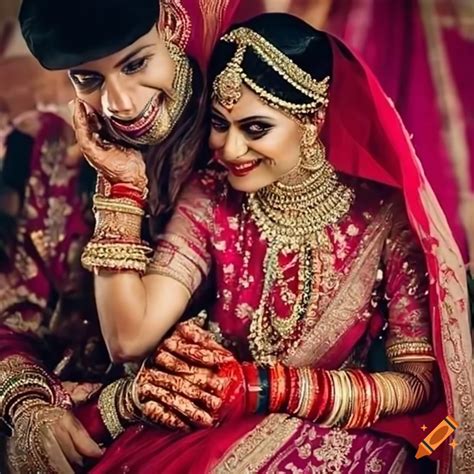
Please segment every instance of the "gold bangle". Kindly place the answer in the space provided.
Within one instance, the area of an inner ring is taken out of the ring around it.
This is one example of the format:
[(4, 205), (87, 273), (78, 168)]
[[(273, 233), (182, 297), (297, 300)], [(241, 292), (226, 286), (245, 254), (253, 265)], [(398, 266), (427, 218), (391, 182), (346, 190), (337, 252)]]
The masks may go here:
[(86, 246), (82, 253), (81, 260), (83, 267), (90, 271), (94, 271), (97, 269), (106, 269), (114, 271), (121, 270), (128, 270), (138, 272), (142, 274), (145, 273), (147, 266), (150, 260), (147, 255), (151, 250), (148, 246), (137, 244), (113, 243), (106, 243), (90, 241)]
[(420, 360), (420, 358), (428, 360), (434, 360), (432, 344), (426, 341), (414, 341), (408, 342), (399, 342), (391, 345), (386, 348), (386, 353), (388, 358), (392, 364), (396, 360), (410, 359), (415, 360)]
[(117, 410), (120, 418), (125, 421), (131, 423), (138, 420), (139, 418), (137, 414), (135, 406), (132, 399), (132, 393), (131, 393), (133, 382), (133, 378), (128, 378), (122, 386), (120, 391), (117, 395), (118, 398), (117, 403)]
[(375, 388), (376, 406), (374, 418), (374, 422), (378, 420), (379, 419), (382, 412), (382, 407), (383, 407), (385, 403), (384, 392), (381, 386), (379, 379), (379, 374), (375, 373), (371, 375), (375, 385)]
[(341, 397), (341, 393), (340, 380), (337, 375), (337, 370), (332, 370), (327, 372), (327, 374), (331, 380), (331, 384), (333, 388), (333, 406), (328, 416), (326, 421), (324, 422), (323, 426), (330, 427), (334, 426), (336, 420), (342, 403)]
[(112, 438), (113, 439), (117, 438), (125, 429), (121, 423), (117, 408), (116, 398), (117, 400), (117, 393), (121, 391), (122, 387), (126, 381), (123, 379), (119, 379), (106, 387), (99, 395), (98, 404), (99, 411), (103, 422)]
[(122, 213), (131, 214), (139, 216), (143, 216), (145, 214), (144, 210), (130, 200), (119, 199), (113, 198), (107, 198), (97, 194), (93, 198), (94, 211), (104, 210), (107, 211), (112, 211)]
[(297, 416), (304, 418), (308, 411), (308, 407), (310, 404), (310, 398), (311, 384), (309, 374), (309, 368), (306, 367), (298, 369), (298, 374), (300, 382), (299, 389), (300, 393), (298, 405), (295, 411)]
[(339, 424), (341, 426), (346, 426), (349, 419), (351, 415), (352, 405), (352, 385), (350, 376), (347, 371), (341, 370), (340, 373), (343, 383), (343, 388), (344, 392), (343, 395), (344, 400), (344, 404), (343, 408), (341, 412), (341, 418)]
[(95, 213), (96, 222), (93, 239), (97, 241), (104, 240), (110, 240), (121, 241), (125, 239), (129, 240), (132, 239), (139, 243), (141, 239), (141, 234), (142, 216), (138, 216), (119, 212), (103, 211), (99, 211)]
[(345, 414), (347, 407), (348, 402), (347, 393), (345, 374), (343, 370), (335, 370), (335, 372), (339, 382), (340, 400), (340, 405), (335, 417), (334, 424), (336, 426), (340, 426)]
[(305, 398), (304, 403), (301, 410), (301, 416), (303, 419), (307, 419), (310, 413), (312, 406), (313, 406), (314, 394), (316, 388), (314, 385), (314, 381), (312, 373), (312, 369), (307, 367), (303, 370), (305, 370), (305, 375), (307, 379), (307, 390)]
[(347, 373), (349, 378), (351, 387), (351, 398), (352, 398), (350, 406), (350, 412), (349, 417), (346, 423), (346, 428), (353, 428), (355, 425), (356, 407), (359, 406), (359, 400), (357, 386), (358, 388), (358, 381), (350, 369)]
[(18, 404), (28, 398), (40, 399), (53, 403), (55, 398), (54, 389), (49, 383), (46, 373), (38, 366), (36, 366), (26, 359), (19, 356), (12, 356), (6, 358), (0, 362), (0, 417), (7, 425), (11, 419)]

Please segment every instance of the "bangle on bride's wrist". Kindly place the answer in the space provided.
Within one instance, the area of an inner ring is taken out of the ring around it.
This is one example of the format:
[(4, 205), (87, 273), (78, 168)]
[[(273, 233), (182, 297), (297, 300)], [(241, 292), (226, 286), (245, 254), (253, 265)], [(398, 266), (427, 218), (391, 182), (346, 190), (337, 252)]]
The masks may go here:
[(339, 415), (341, 408), (342, 401), (341, 394), (341, 388), (340, 379), (337, 370), (332, 370), (327, 372), (331, 380), (332, 390), (332, 402), (329, 407), (331, 408), (327, 417), (323, 422), (323, 426), (330, 427), (335, 425)]
[(367, 374), (366, 376), (368, 384), (370, 385), (370, 391), (371, 393), (369, 399), (369, 408), (367, 420), (367, 426), (371, 426), (377, 420), (378, 404), (377, 389), (373, 378), (371, 374)]
[(260, 414), (265, 414), (268, 412), (269, 400), (269, 387), (268, 372), (266, 368), (262, 367), (258, 367), (259, 378), (260, 384), (260, 390), (258, 396), (257, 408), (256, 412)]
[(289, 394), (288, 398), (287, 411), (289, 414), (296, 415), (296, 409), (298, 404), (299, 398), (299, 392), (300, 388), (299, 384), (298, 369), (291, 367), (287, 369), (289, 377), (289, 385), (288, 390)]
[(311, 407), (313, 403), (313, 399), (315, 391), (314, 390), (313, 380), (312, 376), (311, 369), (306, 367), (300, 369), (300, 375), (303, 381), (303, 389), (300, 394), (300, 399), (298, 408), (297, 412), (299, 417), (306, 419), (310, 412)]
[(351, 388), (351, 398), (350, 402), (349, 413), (346, 421), (345, 422), (345, 428), (353, 428), (356, 426), (354, 422), (356, 409), (360, 404), (357, 385), (357, 381), (353, 370), (346, 370), (346, 374), (349, 380)]
[(120, 419), (126, 423), (132, 423), (140, 419), (139, 413), (136, 408), (132, 398), (133, 380), (134, 379), (130, 378), (125, 381), (120, 390), (117, 394), (118, 399), (117, 402), (117, 409)]
[(128, 382), (124, 379), (120, 379), (105, 387), (100, 393), (98, 401), (98, 408), (103, 422), (112, 439), (117, 438), (125, 429), (121, 421), (120, 414), (118, 407), (120, 402), (120, 396), (123, 386)]
[(32, 373), (21, 373), (12, 377), (3, 384), (0, 393), (0, 416), (6, 420), (11, 420), (15, 415), (16, 410), (25, 400), (30, 399), (42, 400), (46, 402), (52, 402), (54, 398), (53, 391), (44, 378), (40, 374)]
[(345, 427), (351, 415), (352, 405), (352, 387), (351, 380), (347, 371), (341, 370), (339, 373), (341, 378), (343, 393), (342, 391), (343, 405), (340, 418), (338, 422), (338, 426)]
[(142, 192), (126, 184), (120, 183), (112, 185), (111, 190), (110, 197), (114, 199), (120, 198), (124, 198), (129, 199), (136, 203), (139, 207), (143, 209), (145, 205), (145, 196), (146, 192)]
[(116, 212), (124, 214), (128, 214), (143, 217), (144, 213), (143, 208), (138, 206), (135, 201), (130, 200), (126, 198), (117, 198), (107, 197), (97, 194), (93, 195), (93, 208), (94, 212), (105, 211)]
[(242, 368), (246, 382), (246, 413), (256, 413), (258, 405), (258, 396), (260, 389), (259, 374), (257, 368), (254, 364), (248, 363), (243, 363)]
[(354, 405), (354, 418), (350, 425), (357, 428), (363, 426), (364, 420), (366, 417), (367, 402), (368, 402), (366, 390), (367, 388), (366, 381), (363, 373), (359, 370), (355, 370), (351, 372), (356, 381), (355, 387), (357, 395), (356, 400), (358, 401)]
[(90, 271), (106, 270), (111, 271), (133, 271), (141, 274), (145, 273), (149, 260), (148, 254), (152, 251), (148, 246), (140, 244), (132, 244), (117, 242), (106, 243), (90, 241), (84, 249), (81, 258), (81, 262), (84, 268)]
[(313, 421), (320, 421), (323, 417), (327, 409), (329, 402), (330, 392), (331, 388), (329, 383), (329, 379), (324, 369), (316, 369), (316, 373), (319, 390), (319, 396), (317, 401), (315, 402), (314, 415)]
[(284, 406), (286, 402), (286, 378), (285, 367), (281, 364), (278, 363), (273, 366), (269, 368), (270, 397), (269, 402), (269, 412), (276, 413), (280, 411)]
[(307, 417), (309, 420), (316, 421), (320, 418), (323, 409), (325, 405), (325, 400), (327, 397), (327, 393), (325, 389), (324, 379), (322, 378), (321, 369), (311, 369), (312, 382), (314, 389), (314, 394), (312, 398), (311, 403)]
[(334, 385), (332, 379), (330, 375), (330, 371), (324, 370), (323, 369), (322, 373), (324, 380), (325, 385), (326, 383), (327, 389), (327, 396), (325, 405), (323, 409), (319, 420), (322, 424), (328, 417), (332, 409), (334, 402)]

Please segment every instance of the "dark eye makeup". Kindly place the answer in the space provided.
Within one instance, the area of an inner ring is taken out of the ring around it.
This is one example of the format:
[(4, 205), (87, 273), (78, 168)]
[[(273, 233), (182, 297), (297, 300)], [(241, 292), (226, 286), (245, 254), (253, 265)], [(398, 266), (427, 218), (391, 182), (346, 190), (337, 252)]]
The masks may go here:
[[(249, 118), (239, 121), (239, 128), (251, 139), (255, 140), (264, 136), (275, 126), (262, 118)], [(213, 111), (211, 114), (211, 125), (214, 130), (220, 133), (227, 131), (229, 127), (229, 122), (221, 115)]]

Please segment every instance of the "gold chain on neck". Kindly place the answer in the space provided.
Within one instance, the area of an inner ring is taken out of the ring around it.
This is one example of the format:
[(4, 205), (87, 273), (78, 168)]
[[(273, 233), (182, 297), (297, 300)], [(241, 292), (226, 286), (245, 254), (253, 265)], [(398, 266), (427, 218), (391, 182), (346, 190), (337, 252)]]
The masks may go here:
[[(264, 263), (265, 277), (260, 305), (252, 319), (249, 337), (249, 345), (255, 360), (262, 364), (271, 364), (297, 342), (297, 333), (302, 321), (308, 312), (313, 290), (314, 264), (319, 259), (318, 252), (327, 252), (329, 243), (326, 231), (327, 227), (340, 221), (342, 217), (348, 213), (354, 198), (354, 191), (340, 182), (334, 169), (328, 161), (323, 161), (320, 168), (298, 184), (286, 185), (279, 181), (248, 196), (247, 207), (251, 217), (268, 245)], [(298, 261), (298, 290), (291, 312), (286, 318), (276, 313), (271, 300), (275, 284), (285, 288), (278, 257), (283, 252), (296, 252)]]

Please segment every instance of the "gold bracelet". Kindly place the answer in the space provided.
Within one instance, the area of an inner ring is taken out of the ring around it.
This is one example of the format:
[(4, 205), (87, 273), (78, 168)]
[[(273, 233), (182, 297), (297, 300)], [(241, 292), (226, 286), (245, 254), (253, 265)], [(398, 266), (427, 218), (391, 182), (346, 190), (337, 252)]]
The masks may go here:
[(311, 368), (304, 368), (305, 376), (307, 380), (307, 390), (305, 395), (305, 399), (301, 408), (301, 412), (300, 416), (304, 419), (307, 419), (310, 413), (311, 409), (313, 405), (314, 395), (316, 388), (314, 385), (314, 381)]
[(356, 407), (360, 406), (359, 405), (359, 399), (358, 382), (355, 376), (350, 369), (349, 371), (348, 369), (347, 374), (349, 378), (351, 387), (351, 405), (349, 417), (346, 423), (346, 428), (353, 428), (355, 425), (355, 419), (357, 412)]
[(54, 388), (50, 385), (48, 377), (44, 370), (40, 367), (33, 364), (27, 359), (21, 356), (14, 355), (7, 357), (0, 362), (0, 418), (8, 424), (14, 414), (13, 412), (18, 403), (27, 398), (31, 398), (44, 400), (53, 403), (55, 399), (55, 395)]
[(382, 409), (385, 403), (384, 391), (381, 388), (379, 380), (378, 381), (379, 374), (375, 373), (371, 375), (373, 382), (374, 380), (375, 388), (376, 406), (375, 413), (374, 422), (378, 420), (380, 418), (382, 411)]
[(342, 402), (341, 397), (341, 393), (340, 380), (336, 374), (337, 370), (332, 370), (327, 372), (327, 374), (330, 378), (332, 387), (333, 395), (333, 406), (328, 416), (326, 421), (324, 422), (323, 426), (330, 427), (334, 426), (337, 419), (338, 414), (340, 410)]
[(148, 264), (150, 260), (148, 256), (151, 250), (148, 246), (140, 244), (108, 243), (90, 241), (84, 249), (81, 258), (81, 262), (84, 268), (90, 271), (94, 271), (97, 269), (105, 269), (114, 271), (121, 270), (129, 270), (138, 272), (142, 274), (145, 273)]
[(120, 212), (102, 211), (104, 210), (95, 212), (95, 219), (96, 221), (93, 240), (113, 240), (119, 242), (125, 240), (132, 240), (139, 243), (141, 240), (141, 234), (142, 216), (133, 215)]
[(348, 372), (343, 370), (340, 371), (341, 378), (343, 382), (343, 400), (344, 404), (343, 408), (341, 412), (341, 417), (339, 423), (340, 426), (346, 426), (348, 422), (352, 412), (352, 401), (353, 397), (352, 390), (352, 383)]
[(119, 379), (106, 387), (99, 395), (98, 404), (99, 411), (103, 422), (112, 438), (113, 439), (117, 438), (125, 429), (121, 423), (117, 407), (117, 394), (121, 391), (123, 386), (127, 381), (123, 379)]
[(339, 395), (340, 393), (339, 399), (340, 401), (338, 410), (335, 415), (335, 418), (333, 424), (335, 426), (340, 426), (346, 410), (347, 406), (347, 393), (345, 384), (345, 380), (344, 376), (345, 374), (343, 370), (333, 370), (338, 380), (339, 388)]
[(98, 194), (93, 195), (93, 203), (94, 211), (98, 211), (103, 210), (135, 215), (139, 216), (143, 216), (145, 214), (144, 210), (132, 201), (125, 199), (109, 198), (102, 196)]
[(117, 408), (119, 416), (121, 419), (129, 423), (137, 421), (140, 419), (137, 413), (137, 411), (132, 398), (133, 378), (127, 378), (121, 389), (120, 393), (118, 393)]
[(311, 384), (309, 370), (311, 369), (304, 367), (306, 368), (299, 368), (298, 371), (299, 383), (300, 381), (299, 390), (299, 398), (298, 405), (295, 412), (298, 417), (305, 418), (305, 414), (307, 413), (310, 400), (310, 396)]
[(396, 361), (409, 360), (428, 360), (430, 361), (435, 360), (432, 345), (426, 341), (410, 341), (405, 342), (399, 342), (391, 345), (386, 348), (386, 354), (391, 363), (395, 363)]
[(49, 426), (65, 415), (66, 408), (54, 406), (46, 402), (39, 400), (26, 400), (21, 405), (15, 415), (14, 424), (13, 441), (8, 444), (8, 462), (9, 466), (13, 472), (31, 473), (56, 472), (54, 468), (49, 462), (49, 458), (46, 451), (44, 441), (44, 426)]

